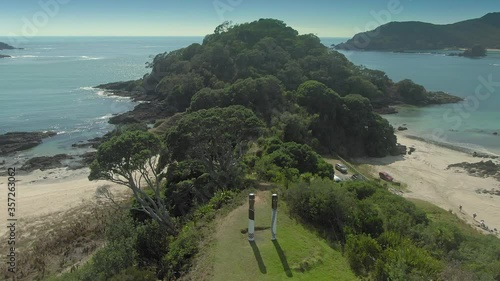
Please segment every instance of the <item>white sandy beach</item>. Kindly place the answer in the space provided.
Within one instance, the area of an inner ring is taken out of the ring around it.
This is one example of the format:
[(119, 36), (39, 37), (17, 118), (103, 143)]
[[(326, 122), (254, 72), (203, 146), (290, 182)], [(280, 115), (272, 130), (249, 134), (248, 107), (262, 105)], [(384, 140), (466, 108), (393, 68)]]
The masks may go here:
[[(377, 172), (385, 171), (394, 177), (395, 181), (406, 183), (409, 189), (403, 196), (410, 198), (421, 199), (432, 203), (446, 210), (451, 210), (470, 224), (477, 226), (480, 220), (484, 220), (485, 224), (491, 229), (496, 228), (500, 230), (500, 196), (485, 194), (477, 194), (476, 189), (500, 190), (500, 182), (492, 178), (482, 178), (471, 176), (459, 169), (447, 169), (448, 165), (457, 163), (466, 162), (474, 163), (489, 159), (476, 158), (469, 154), (444, 147), (409, 138), (398, 132), (398, 142), (409, 147), (415, 147), (416, 151), (410, 155), (392, 157), (361, 159), (360, 162), (370, 164)], [(473, 217), (474, 213), (478, 214), (474, 221)], [(462, 212), (458, 211), (461, 204)]]
[[(98, 187), (104, 185), (110, 185), (113, 192), (122, 194), (128, 190), (124, 187), (119, 186), (103, 181), (89, 181), (87, 177), (89, 173), (89, 169), (81, 169), (72, 171), (62, 168), (53, 170), (43, 171), (38, 170), (28, 174), (20, 174), (16, 175), (16, 217), (26, 222), (35, 222), (39, 220), (50, 218), (53, 215), (61, 213), (80, 206), (95, 201), (95, 192)], [(0, 195), (2, 202), (6, 202), (7, 193), (3, 191)], [(0, 186), (6, 186), (7, 177), (0, 178)], [(1, 212), (1, 220), (6, 221), (7, 212)], [(4, 234), (3, 230), (0, 234), (0, 236)]]

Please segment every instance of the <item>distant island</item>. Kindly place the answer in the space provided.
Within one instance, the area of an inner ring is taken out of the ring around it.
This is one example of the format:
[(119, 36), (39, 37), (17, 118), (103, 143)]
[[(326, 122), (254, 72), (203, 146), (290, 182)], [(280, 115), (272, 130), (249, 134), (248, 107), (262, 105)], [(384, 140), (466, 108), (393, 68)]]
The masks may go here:
[[(486, 49), (500, 49), (500, 12), (496, 12), (487, 14), (481, 18), (462, 21), (457, 23), (441, 25), (414, 21), (410, 22), (391, 22), (381, 26), (374, 30), (357, 34), (351, 39), (346, 42), (334, 46), (335, 49), (344, 50), (397, 51), (395, 52), (426, 50), (438, 50), (454, 48), (463, 48), (472, 50), (473, 46), (481, 46)], [(479, 56), (474, 53), (470, 52), (465, 52), (462, 56)]]
[(8, 50), (19, 49), (17, 48), (16, 48), (5, 43), (1, 42), (0, 43), (0, 50)]
[[(10, 50), (19, 49), (17, 48), (16, 48), (5, 43), (1, 42), (0, 43), (0, 50)], [(0, 54), (0, 59), (3, 58), (8, 58), (12, 56), (4, 55)]]

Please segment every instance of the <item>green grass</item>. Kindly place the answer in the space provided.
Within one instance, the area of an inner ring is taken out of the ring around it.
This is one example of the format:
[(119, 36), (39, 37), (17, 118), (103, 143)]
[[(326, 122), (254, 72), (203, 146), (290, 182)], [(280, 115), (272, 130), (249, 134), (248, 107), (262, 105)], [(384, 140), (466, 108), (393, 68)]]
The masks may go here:
[(407, 199), (412, 202), (420, 209), (424, 211), (429, 219), (434, 222), (439, 223), (450, 225), (453, 225), (459, 228), (460, 231), (467, 235), (472, 236), (478, 236), (482, 237), (483, 235), (460, 218), (457, 215), (443, 209), (431, 203), (422, 200), (416, 199)]
[(256, 207), (256, 234), (255, 243), (248, 243), (246, 231), (248, 220), (248, 205), (246, 204), (236, 209), (222, 219), (214, 231), (215, 239), (211, 246), (211, 254), (207, 256), (212, 265), (204, 268), (211, 271), (209, 280), (323, 280), (357, 280), (344, 257), (340, 253), (329, 246), (327, 242), (305, 228), (294, 220), (288, 217), (285, 203), (280, 201), (278, 220), (277, 241), (271, 241), (270, 227), (271, 221), (270, 192), (259, 192)]

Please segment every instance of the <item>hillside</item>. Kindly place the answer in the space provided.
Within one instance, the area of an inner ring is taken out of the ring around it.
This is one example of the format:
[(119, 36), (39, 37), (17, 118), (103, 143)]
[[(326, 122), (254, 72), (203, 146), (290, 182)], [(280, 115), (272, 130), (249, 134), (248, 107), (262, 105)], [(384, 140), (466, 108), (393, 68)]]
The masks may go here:
[(420, 50), (434, 50), (450, 48), (471, 48), (475, 45), (480, 45), (486, 48), (500, 48), (500, 12), (495, 12), (476, 19), (467, 20), (451, 24), (441, 25), (414, 21), (410, 22), (391, 22), (381, 26), (374, 30), (357, 34), (351, 39), (344, 43), (335, 46), (336, 49), (353, 50), (399, 51)]
[(357, 280), (348, 263), (340, 251), (331, 248), (326, 240), (322, 239), (290, 217), (289, 217), (285, 202), (280, 202), (278, 220), (277, 240), (272, 242), (269, 228), (271, 224), (270, 212), (271, 208), (271, 193), (267, 191), (261, 191), (256, 194), (256, 222), (257, 230), (255, 243), (249, 243), (246, 234), (240, 232), (247, 228), (248, 203), (237, 208), (230, 213), (217, 224), (213, 236), (214, 242), (210, 244), (209, 249), (204, 249), (197, 261), (197, 266), (188, 276), (194, 280), (323, 280), (331, 280), (334, 275), (336, 280)]

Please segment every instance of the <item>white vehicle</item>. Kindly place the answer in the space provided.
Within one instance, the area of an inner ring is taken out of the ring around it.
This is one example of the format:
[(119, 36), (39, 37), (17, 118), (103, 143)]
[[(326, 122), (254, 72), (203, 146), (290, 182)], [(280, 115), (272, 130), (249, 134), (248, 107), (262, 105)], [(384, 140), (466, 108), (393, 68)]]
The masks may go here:
[(342, 179), (339, 177), (334, 175), (334, 181), (338, 183), (338, 182), (342, 182)]

